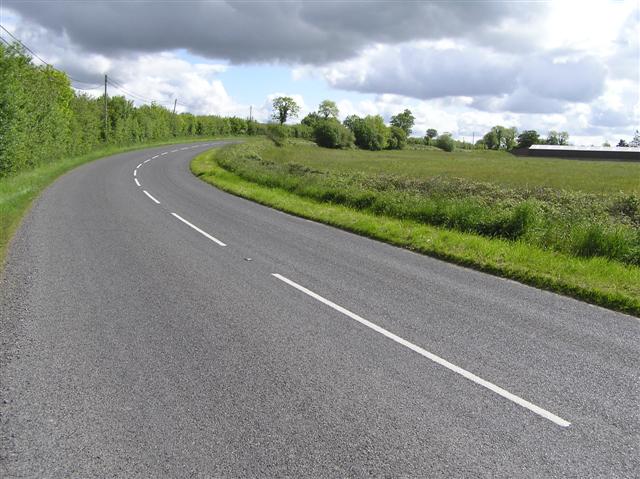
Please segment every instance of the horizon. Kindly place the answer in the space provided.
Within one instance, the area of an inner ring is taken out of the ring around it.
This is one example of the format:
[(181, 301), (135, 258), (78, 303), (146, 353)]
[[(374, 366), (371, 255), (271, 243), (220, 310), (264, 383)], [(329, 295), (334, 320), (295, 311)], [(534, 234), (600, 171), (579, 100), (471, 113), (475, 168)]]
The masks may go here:
[(631, 140), (640, 123), (640, 64), (640, 8), (636, 2), (518, 2), (390, 3), (352, 2), (319, 6), (318, 2), (166, 2), (152, 5), (147, 2), (60, 2), (4, 1), (0, 3), (0, 23), (42, 58), (81, 82), (72, 82), (78, 91), (102, 96), (101, 76), (108, 74), (117, 84), (109, 94), (123, 95), (139, 106), (151, 98), (166, 106), (178, 100), (177, 112), (247, 117), (252, 107), (254, 119), (265, 122), (269, 117), (272, 98), (282, 95), (292, 96), (301, 106), (300, 120), (326, 98), (338, 103), (341, 121), (348, 115), (379, 114), (386, 120), (408, 107), (416, 116), (415, 136), (422, 136), (427, 128), (451, 132), (459, 141), (482, 137), (493, 125), (515, 126), (519, 131), (535, 129), (544, 137), (551, 130), (568, 131), (571, 144), (599, 146), (606, 142), (615, 145), (619, 139)]

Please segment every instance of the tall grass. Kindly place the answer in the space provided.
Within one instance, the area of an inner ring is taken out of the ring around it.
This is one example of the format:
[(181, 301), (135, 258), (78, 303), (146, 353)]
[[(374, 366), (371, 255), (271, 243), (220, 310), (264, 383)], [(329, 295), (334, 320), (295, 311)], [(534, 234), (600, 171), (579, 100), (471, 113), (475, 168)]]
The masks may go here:
[[(523, 189), (510, 189), (486, 183), (443, 177), (421, 180), (381, 174), (365, 173), (342, 173), (318, 170), (296, 163), (282, 163), (264, 160), (261, 155), (263, 145), (255, 144), (231, 146), (216, 155), (219, 165), (247, 180), (269, 187), (281, 188), (300, 196), (395, 218), (405, 219), (484, 236), (523, 241), (529, 244), (575, 256), (586, 257), (598, 256), (633, 265), (640, 265), (640, 203), (634, 194), (598, 195), (545, 188)], [(295, 144), (287, 149), (296, 149)]]

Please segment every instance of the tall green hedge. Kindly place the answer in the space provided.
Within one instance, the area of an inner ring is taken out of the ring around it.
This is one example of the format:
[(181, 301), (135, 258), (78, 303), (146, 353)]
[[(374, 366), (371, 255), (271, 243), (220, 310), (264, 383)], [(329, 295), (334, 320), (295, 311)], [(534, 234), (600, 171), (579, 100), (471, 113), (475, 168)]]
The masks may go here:
[(50, 67), (34, 65), (29, 57), (17, 46), (5, 46), (0, 44), (0, 177), (67, 157), (86, 153), (106, 144), (125, 145), (170, 139), (174, 137), (256, 134), (262, 131), (256, 124), (240, 118), (198, 115), (184, 113), (175, 115), (165, 108), (155, 104), (137, 107), (123, 96), (108, 97), (108, 115), (106, 129), (104, 118), (104, 97), (96, 98), (74, 92), (66, 75)]

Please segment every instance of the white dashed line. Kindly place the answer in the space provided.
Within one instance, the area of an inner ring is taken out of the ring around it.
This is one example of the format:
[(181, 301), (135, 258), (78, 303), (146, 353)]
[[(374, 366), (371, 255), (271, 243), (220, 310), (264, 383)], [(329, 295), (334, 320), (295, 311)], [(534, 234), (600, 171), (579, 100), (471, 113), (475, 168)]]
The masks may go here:
[(137, 169), (135, 169), (133, 173), (133, 176), (136, 177), (137, 175)]
[(178, 219), (206, 237), (217, 244), (221, 246), (226, 246), (226, 244), (202, 230), (188, 221), (181, 217), (175, 213), (172, 212), (171, 214)]
[(168, 152), (164, 152), (159, 155), (161, 156), (166, 155)]
[(146, 163), (145, 164), (149, 162), (150, 160), (151, 162), (151, 159), (147, 159), (142, 163)]
[(160, 204), (160, 202), (149, 193), (145, 190), (142, 191), (152, 200), (157, 204)]
[(156, 156), (152, 156), (152, 159), (158, 158), (160, 155), (154, 155)]
[(455, 365), (436, 355), (427, 351), (412, 343), (365, 319), (309, 290), (279, 274), (274, 273), (273, 276), (300, 291), (373, 330), (392, 340), (397, 343), (402, 345), (430, 360), (503, 397), (539, 415), (544, 418), (549, 420), (562, 427), (568, 427), (571, 423), (554, 414), (507, 391), (487, 381), (460, 367)]
[(137, 178), (134, 178), (134, 180), (137, 186), (139, 187), (141, 186)]
[(177, 149), (175, 150), (171, 150), (171, 153), (174, 153), (180, 151)]
[(136, 169), (141, 167), (142, 165), (142, 163), (140, 163), (136, 168)]

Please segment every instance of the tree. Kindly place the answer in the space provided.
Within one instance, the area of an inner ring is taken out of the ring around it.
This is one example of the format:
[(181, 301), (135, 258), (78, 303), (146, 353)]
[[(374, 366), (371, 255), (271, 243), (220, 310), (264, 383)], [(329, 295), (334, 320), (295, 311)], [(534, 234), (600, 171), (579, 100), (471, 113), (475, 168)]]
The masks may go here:
[(630, 147), (640, 147), (640, 132), (637, 130), (636, 130), (633, 138), (629, 144)]
[(431, 128), (426, 130), (425, 139), (425, 143), (429, 145), (431, 145), (433, 141), (438, 135), (438, 133), (436, 129)]
[(388, 142), (387, 149), (395, 149), (399, 150), (405, 148), (407, 141), (407, 135), (405, 131), (401, 128), (396, 126), (391, 126), (389, 129), (389, 137)]
[(515, 145), (515, 139), (517, 131), (516, 127), (509, 128), (499, 125), (492, 128), (483, 138), (484, 143), (488, 149), (504, 149), (511, 150)]
[(390, 121), (391, 125), (403, 129), (407, 136), (411, 135), (412, 128), (415, 122), (415, 118), (412, 114), (410, 110), (406, 109), (402, 113), (392, 116)]
[(455, 144), (453, 139), (450, 133), (445, 132), (439, 136), (436, 142), (436, 146), (441, 149), (448, 152), (453, 152)]
[(320, 115), (316, 112), (311, 112), (305, 116), (301, 121), (301, 124), (308, 126), (314, 129), (316, 125), (321, 119)]
[(329, 100), (325, 100), (320, 103), (318, 108), (318, 112), (319, 116), (326, 120), (330, 118), (338, 119), (339, 110), (337, 106), (333, 101)]
[(286, 97), (278, 97), (273, 100), (273, 113), (272, 118), (277, 121), (282, 125), (291, 117), (296, 117), (299, 113), (300, 109), (299, 107), (293, 98), (284, 96)]
[(601, 145), (604, 147), (611, 147), (611, 144), (607, 141), (606, 141)]
[(628, 147), (629, 145), (624, 139), (620, 139), (618, 144), (615, 146), (620, 147)]
[(545, 144), (554, 145), (567, 145), (568, 143), (569, 135), (566, 131), (558, 132), (554, 130), (550, 130)]
[(388, 146), (389, 130), (385, 124), (383, 119), (380, 115), (373, 116), (371, 115), (364, 118), (360, 118), (355, 115), (351, 115), (342, 123), (352, 131), (355, 137), (355, 142), (358, 147), (369, 150), (380, 150), (384, 149)]
[(527, 148), (535, 144), (539, 144), (540, 140), (538, 132), (534, 130), (525, 130), (518, 135), (517, 140), (517, 148)]
[(316, 142), (319, 146), (327, 148), (346, 148), (352, 146), (354, 142), (354, 135), (349, 129), (333, 118), (325, 119), (322, 119), (317, 122), (314, 130), (314, 134)]

